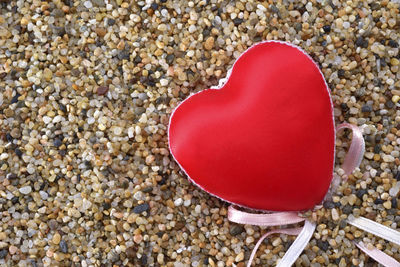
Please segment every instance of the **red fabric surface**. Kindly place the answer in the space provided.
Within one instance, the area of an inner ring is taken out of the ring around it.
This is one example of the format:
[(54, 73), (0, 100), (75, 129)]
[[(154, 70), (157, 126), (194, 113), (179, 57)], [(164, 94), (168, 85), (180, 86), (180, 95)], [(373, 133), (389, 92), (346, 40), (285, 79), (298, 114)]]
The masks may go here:
[(188, 98), (176, 108), (171, 118), (169, 128), (169, 146), (174, 157), (193, 182), (208, 192), (229, 202), (254, 209), (274, 211), (291, 211), (311, 209), (322, 201), (329, 187), (332, 177), (334, 158), (334, 127), (332, 107), (324, 79), (314, 62), (297, 48), (282, 43), (272, 42), (265, 42), (252, 47), (237, 60), (228, 81), (221, 89), (205, 90)]

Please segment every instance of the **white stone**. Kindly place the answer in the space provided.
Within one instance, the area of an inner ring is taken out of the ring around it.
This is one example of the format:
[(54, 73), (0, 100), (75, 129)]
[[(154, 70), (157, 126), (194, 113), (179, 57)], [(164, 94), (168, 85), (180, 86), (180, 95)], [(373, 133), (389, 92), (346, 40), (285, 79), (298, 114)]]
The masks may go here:
[(134, 136), (134, 127), (130, 127), (129, 129), (128, 127), (128, 136), (129, 138), (133, 138)]
[(43, 121), (45, 124), (49, 124), (52, 120), (53, 119), (47, 116), (45, 116), (43, 117)]
[(25, 195), (31, 193), (32, 191), (32, 190), (31, 186), (25, 186), (19, 189), (20, 193), (25, 194)]
[(135, 193), (133, 197), (134, 197), (134, 199), (138, 200), (142, 200), (143, 198), (143, 193), (140, 191), (139, 191)]
[(89, 117), (87, 121), (89, 125), (90, 124), (92, 124), (96, 121), (95, 120), (93, 117)]
[(62, 121), (63, 117), (61, 115), (57, 115), (53, 120), (53, 123), (57, 123), (61, 121)]
[(39, 191), (39, 193), (41, 197), (42, 200), (47, 200), (48, 198), (48, 193), (44, 191)]
[(174, 203), (175, 206), (180, 206), (184, 203), (183, 202), (182, 198), (179, 198), (175, 200)]
[(199, 214), (201, 213), (201, 205), (196, 205), (195, 210), (196, 213)]
[(191, 200), (189, 199), (184, 201), (184, 206), (186, 207), (190, 206), (191, 202)]
[(257, 5), (257, 9), (258, 9), (262, 11), (266, 11), (266, 9), (263, 5), (259, 4)]
[(400, 190), (400, 182), (397, 182), (395, 186), (389, 189), (389, 195), (393, 197), (396, 197)]
[(122, 131), (121, 127), (115, 127), (113, 130), (113, 131), (115, 135), (119, 135), (123, 132)]
[(339, 215), (337, 210), (336, 209), (332, 209), (331, 213), (333, 221), (334, 220), (335, 221), (339, 220)]
[(190, 27), (189, 25), (188, 31), (189, 29), (189, 33), (191, 33), (195, 32), (197, 28), (196, 27), (195, 25), (191, 25)]
[(86, 199), (83, 199), (82, 208), (84, 210), (88, 210), (92, 205), (92, 203)]
[(390, 163), (390, 162), (394, 162), (395, 160), (395, 158), (393, 156), (389, 155), (383, 155), (383, 157), (382, 157), (384, 161)]
[(92, 3), (89, 1), (85, 1), (84, 4), (85, 7), (89, 9), (93, 7)]
[(161, 79), (160, 82), (161, 86), (167, 86), (168, 84), (168, 80), (166, 79)]

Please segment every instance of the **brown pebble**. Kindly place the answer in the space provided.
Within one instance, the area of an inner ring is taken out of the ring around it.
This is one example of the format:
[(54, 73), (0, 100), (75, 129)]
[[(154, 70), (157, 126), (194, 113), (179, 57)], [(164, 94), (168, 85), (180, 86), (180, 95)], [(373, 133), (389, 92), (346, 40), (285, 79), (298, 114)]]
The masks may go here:
[(55, 233), (52, 239), (52, 242), (57, 245), (60, 243), (61, 239), (61, 237), (59, 233)]
[(134, 247), (130, 247), (126, 249), (126, 256), (131, 259), (136, 257), (136, 249)]
[(212, 37), (208, 37), (205, 42), (204, 44), (204, 48), (207, 50), (211, 50), (213, 48), (214, 44), (214, 38)]
[(177, 222), (175, 226), (176, 231), (177, 230), (181, 230), (184, 226), (185, 228), (185, 223), (181, 222)]
[(108, 92), (109, 88), (110, 87), (105, 86), (101, 86), (97, 88), (97, 94), (100, 95), (104, 95)]
[(107, 33), (105, 29), (103, 28), (96, 28), (95, 30), (96, 34), (100, 37), (104, 37), (106, 34)]
[(376, 216), (376, 212), (370, 212), (368, 213), (367, 213), (365, 217), (371, 220), (375, 220)]

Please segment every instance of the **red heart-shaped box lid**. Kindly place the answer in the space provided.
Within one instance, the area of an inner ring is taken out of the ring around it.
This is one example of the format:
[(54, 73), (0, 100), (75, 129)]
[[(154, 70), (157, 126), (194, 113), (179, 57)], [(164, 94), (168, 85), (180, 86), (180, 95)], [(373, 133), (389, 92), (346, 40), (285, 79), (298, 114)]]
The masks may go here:
[(258, 210), (273, 211), (298, 211), (311, 209), (322, 201), (329, 188), (333, 173), (335, 142), (335, 133), (332, 104), (328, 87), (318, 67), (306, 53), (296, 46), (284, 42), (268, 41), (251, 47), (237, 59), (225, 84), (219, 88), (204, 90), (189, 97), (176, 108), (171, 116), (168, 130), (170, 151), (177, 162), (192, 182), (209, 193), (231, 203)]

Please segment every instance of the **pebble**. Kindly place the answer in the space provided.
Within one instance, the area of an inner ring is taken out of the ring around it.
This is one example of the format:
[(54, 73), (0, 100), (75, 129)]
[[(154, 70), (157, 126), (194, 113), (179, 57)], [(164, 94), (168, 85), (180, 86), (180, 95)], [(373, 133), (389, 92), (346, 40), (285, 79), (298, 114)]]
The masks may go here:
[(97, 94), (100, 95), (104, 95), (108, 92), (109, 88), (110, 87), (104, 86), (99, 86), (97, 89)]
[(161, 86), (167, 86), (168, 84), (168, 80), (166, 79), (160, 79), (160, 82)]
[(387, 201), (383, 203), (383, 205), (385, 208), (386, 209), (391, 209), (392, 208), (392, 204), (391, 201)]
[(234, 236), (241, 234), (244, 230), (244, 228), (242, 226), (238, 225), (234, 225), (233, 226), (232, 225), (230, 229), (230, 233), (233, 237)]
[(86, 1), (85, 0), (84, 5), (87, 9), (91, 9), (93, 6), (92, 2), (88, 1)]
[(13, 255), (18, 251), (18, 248), (16, 246), (12, 245), (9, 247), (9, 252), (12, 256)]
[(59, 233), (56, 233), (53, 235), (52, 242), (57, 245), (60, 243), (61, 239), (61, 235)]
[(0, 259), (3, 259), (7, 256), (8, 252), (6, 249), (0, 249)]
[(68, 247), (67, 243), (63, 240), (61, 240), (59, 244), (60, 250), (62, 253), (68, 253)]
[(148, 211), (149, 209), (149, 205), (146, 203), (145, 203), (134, 207), (133, 212), (137, 214), (139, 214), (145, 211)]
[(211, 37), (211, 36), (207, 38), (204, 44), (204, 48), (207, 50), (211, 50), (214, 46), (214, 37)]
[(339, 220), (339, 215), (337, 210), (336, 209), (332, 209), (331, 211), (332, 219), (335, 221)]
[(183, 204), (183, 200), (180, 198), (179, 198), (174, 201), (174, 205), (178, 207), (182, 205)]
[(22, 187), (19, 189), (20, 193), (24, 194), (25, 195), (29, 194), (33, 191), (32, 190), (31, 186), (26, 186)]

